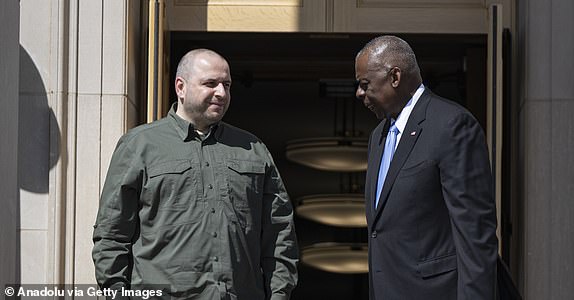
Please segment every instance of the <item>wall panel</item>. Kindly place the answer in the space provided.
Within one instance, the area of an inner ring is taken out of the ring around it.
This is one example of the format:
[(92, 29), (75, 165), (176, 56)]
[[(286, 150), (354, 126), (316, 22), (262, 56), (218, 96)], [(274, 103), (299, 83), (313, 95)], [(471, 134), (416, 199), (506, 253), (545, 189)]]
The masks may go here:
[(321, 32), (325, 30), (325, 1), (321, 0), (312, 1), (294, 0), (281, 0), (267, 1), (257, 0), (235, 1), (227, 0), (213, 1), (183, 0), (173, 0), (166, 3), (169, 30), (180, 31), (249, 31), (272, 32), (294, 32), (301, 31), (306, 32), (310, 31)]

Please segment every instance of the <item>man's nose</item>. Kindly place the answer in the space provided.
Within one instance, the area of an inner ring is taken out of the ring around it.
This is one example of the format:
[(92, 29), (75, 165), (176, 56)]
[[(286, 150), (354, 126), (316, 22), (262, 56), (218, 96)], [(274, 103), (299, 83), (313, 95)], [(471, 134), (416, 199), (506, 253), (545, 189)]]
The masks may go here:
[(360, 100), (364, 98), (365, 92), (359, 85), (356, 89), (356, 93), (355, 94), (356, 98)]
[(223, 83), (219, 83), (215, 88), (215, 94), (219, 96), (224, 96), (228, 93), (227, 92), (226, 88)]

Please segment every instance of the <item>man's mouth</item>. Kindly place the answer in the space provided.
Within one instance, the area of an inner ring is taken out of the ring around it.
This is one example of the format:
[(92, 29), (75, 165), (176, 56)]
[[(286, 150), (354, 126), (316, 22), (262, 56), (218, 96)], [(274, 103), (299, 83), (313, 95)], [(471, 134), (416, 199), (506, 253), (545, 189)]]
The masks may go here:
[(221, 107), (224, 107), (225, 103), (223, 102), (210, 102), (210, 105)]
[(365, 106), (370, 110), (374, 112), (375, 110), (375, 106), (371, 104), (365, 103)]

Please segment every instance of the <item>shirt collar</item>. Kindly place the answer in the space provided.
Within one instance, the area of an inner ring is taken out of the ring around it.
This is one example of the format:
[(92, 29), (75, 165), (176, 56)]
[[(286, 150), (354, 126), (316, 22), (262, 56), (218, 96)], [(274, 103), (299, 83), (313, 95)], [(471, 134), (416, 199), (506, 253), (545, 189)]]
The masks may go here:
[[(195, 129), (193, 124), (177, 115), (176, 110), (177, 112), (178, 104), (176, 101), (171, 107), (168, 113), (168, 116), (174, 125), (175, 125), (176, 129), (182, 140), (187, 141), (199, 136)], [(213, 136), (217, 140), (221, 135), (221, 126), (219, 126), (220, 121), (211, 126), (210, 132), (206, 138)]]
[(424, 92), (425, 88), (423, 84), (421, 84), (418, 88), (413, 96), (407, 103), (398, 116), (396, 122), (395, 120), (395, 124), (400, 133), (401, 133), (405, 130), (406, 124), (413, 109), (423, 92)]

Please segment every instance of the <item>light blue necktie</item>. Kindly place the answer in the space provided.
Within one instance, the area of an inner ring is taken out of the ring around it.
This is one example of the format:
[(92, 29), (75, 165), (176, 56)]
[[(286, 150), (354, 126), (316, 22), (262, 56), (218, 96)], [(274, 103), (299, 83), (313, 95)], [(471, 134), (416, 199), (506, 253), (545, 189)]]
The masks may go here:
[(376, 199), (375, 200), (375, 209), (377, 208), (383, 185), (391, 162), (395, 151), (395, 146), (397, 138), (398, 130), (395, 124), (395, 121), (393, 120), (389, 129), (386, 139), (384, 151), (381, 162), (378, 175)]

